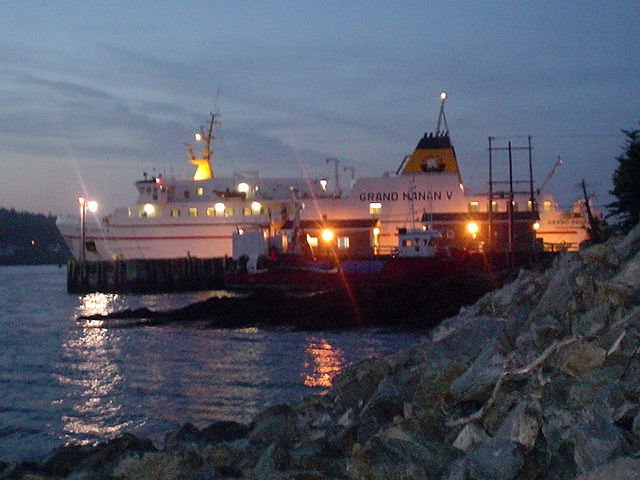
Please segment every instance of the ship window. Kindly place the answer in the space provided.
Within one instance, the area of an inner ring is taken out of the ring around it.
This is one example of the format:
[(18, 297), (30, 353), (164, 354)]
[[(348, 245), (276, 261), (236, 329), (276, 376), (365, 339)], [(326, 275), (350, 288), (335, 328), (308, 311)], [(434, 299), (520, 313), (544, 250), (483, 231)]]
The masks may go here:
[(369, 204), (369, 209), (370, 215), (377, 216), (381, 215), (382, 204), (378, 202), (373, 202)]
[(176, 208), (172, 209), (171, 208), (170, 216), (173, 217), (179, 217), (180, 215), (180, 210)]
[(190, 198), (190, 192), (187, 190), (185, 190), (184, 193), (184, 198), (186, 199)]
[(337, 240), (337, 245), (338, 249), (348, 249), (350, 246), (350, 238), (348, 237), (338, 237)]
[(203, 187), (198, 187), (196, 191), (196, 193), (198, 196), (202, 196), (204, 192)]
[(551, 201), (544, 201), (543, 204), (543, 209), (546, 213), (547, 212), (551, 211)]
[(309, 235), (307, 235), (307, 241), (310, 247), (314, 248), (318, 247), (318, 237), (313, 237)]
[(491, 204), (492, 208), (491, 209), (492, 212), (497, 212), (499, 211), (498, 207), (498, 203), (496, 201), (492, 201)]
[(153, 200), (158, 200), (158, 193), (155, 189), (152, 196)]
[(479, 212), (479, 202), (477, 201), (470, 201), (468, 205), (468, 211), (471, 213), (475, 213)]
[(530, 199), (527, 203), (527, 211), (531, 212), (532, 210), (533, 212), (533, 203)]
[(198, 209), (195, 207), (190, 207), (188, 211), (190, 217), (197, 217), (198, 215)]
[(516, 212), (517, 212), (519, 207), (517, 202), (513, 201), (513, 211)]
[(234, 209), (232, 208), (226, 208), (224, 214), (225, 217), (232, 217), (234, 214)]
[(206, 210), (206, 216), (215, 216), (216, 212), (215, 207), (207, 207)]
[(251, 207), (243, 207), (242, 211), (242, 215), (245, 216), (250, 216), (252, 214), (252, 210)]

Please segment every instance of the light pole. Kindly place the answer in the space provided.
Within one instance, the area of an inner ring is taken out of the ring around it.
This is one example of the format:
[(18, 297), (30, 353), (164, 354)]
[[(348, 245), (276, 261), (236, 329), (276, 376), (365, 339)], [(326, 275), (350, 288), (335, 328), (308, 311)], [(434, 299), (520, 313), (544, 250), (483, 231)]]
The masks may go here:
[(79, 256), (79, 260), (84, 271), (84, 264), (86, 260), (86, 219), (87, 211), (94, 213), (98, 210), (98, 203), (92, 200), (88, 200), (83, 196), (79, 196), (78, 199), (80, 211), (80, 235)]
[(81, 266), (83, 272), (84, 269), (84, 265), (86, 258), (86, 218), (87, 202), (84, 196), (79, 196), (78, 199), (80, 211), (80, 234), (79, 255), (79, 259)]

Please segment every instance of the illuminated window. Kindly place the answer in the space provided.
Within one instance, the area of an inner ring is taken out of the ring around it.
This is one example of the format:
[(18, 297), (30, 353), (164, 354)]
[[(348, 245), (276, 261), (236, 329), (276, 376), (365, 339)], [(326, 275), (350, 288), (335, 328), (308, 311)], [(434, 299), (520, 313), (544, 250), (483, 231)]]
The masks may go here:
[(203, 187), (199, 187), (196, 189), (196, 193), (198, 196), (202, 196), (204, 192)]
[(491, 204), (491, 211), (494, 212), (498, 212), (498, 205), (496, 201), (492, 201)]
[(206, 216), (215, 216), (216, 214), (216, 212), (215, 207), (207, 207), (206, 210)]
[(544, 201), (543, 204), (543, 210), (546, 212), (551, 211), (551, 206), (552, 208), (551, 201)]
[(518, 211), (519, 207), (517, 202), (513, 201), (513, 211), (516, 212)]
[(225, 211), (227, 210), (224, 203), (220, 202), (219, 202), (214, 205), (214, 211), (216, 216), (225, 216)]
[(532, 210), (533, 212), (533, 203), (530, 199), (527, 203), (527, 211), (531, 212)]
[(188, 211), (190, 217), (197, 217), (198, 215), (198, 209), (194, 207), (190, 207)]
[(369, 209), (370, 215), (377, 216), (381, 215), (382, 204), (378, 202), (373, 202), (369, 204)]
[(471, 213), (475, 213), (479, 212), (479, 202), (477, 201), (470, 201), (468, 205), (468, 211)]
[(251, 205), (251, 213), (255, 215), (259, 215), (262, 213), (263, 209), (262, 205), (260, 202), (254, 201)]
[(232, 208), (226, 208), (224, 212), (224, 216), (226, 217), (230, 217), (234, 215), (234, 209)]
[(242, 215), (245, 216), (250, 216), (252, 214), (252, 210), (251, 207), (243, 207), (242, 211)]
[(337, 240), (337, 245), (338, 249), (348, 249), (350, 246), (350, 241), (349, 237), (338, 237)]
[(318, 237), (313, 237), (309, 235), (307, 235), (307, 241), (310, 247), (314, 248), (318, 247)]
[(173, 217), (179, 217), (180, 215), (180, 210), (175, 208), (173, 209), (171, 209), (170, 216)]

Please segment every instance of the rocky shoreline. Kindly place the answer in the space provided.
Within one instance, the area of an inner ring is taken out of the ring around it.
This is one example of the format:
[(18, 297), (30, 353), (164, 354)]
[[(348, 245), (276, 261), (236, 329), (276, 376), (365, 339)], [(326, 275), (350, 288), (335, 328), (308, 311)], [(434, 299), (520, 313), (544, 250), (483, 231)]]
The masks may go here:
[(249, 425), (219, 421), (202, 430), (188, 424), (166, 436), (163, 449), (129, 434), (96, 446), (64, 446), (56, 450), (40, 463), (0, 464), (0, 478), (147, 479), (228, 479), (235, 478), (316, 480), (327, 479), (443, 479), (447, 480), (574, 479), (579, 480), (640, 479), (640, 245), (640, 225), (627, 236), (574, 254), (561, 254), (545, 272), (521, 271), (518, 278), (441, 323), (422, 344), (386, 357), (367, 360), (337, 377), (328, 396), (307, 398), (295, 405), (270, 407), (257, 415)]

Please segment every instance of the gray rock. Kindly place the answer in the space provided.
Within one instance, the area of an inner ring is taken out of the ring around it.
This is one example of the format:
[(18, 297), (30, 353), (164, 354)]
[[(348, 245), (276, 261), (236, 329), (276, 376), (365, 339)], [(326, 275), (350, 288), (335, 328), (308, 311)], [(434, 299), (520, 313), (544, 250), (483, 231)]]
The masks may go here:
[(446, 475), (442, 477), (445, 480), (468, 480), (468, 475), (467, 458), (462, 458), (457, 460), (450, 465), (449, 470)]
[(640, 304), (640, 281), (637, 280), (640, 278), (640, 251), (634, 257), (624, 264), (624, 266), (620, 272), (608, 281), (603, 282), (602, 288), (606, 291), (608, 300), (614, 305), (619, 305), (630, 306)]
[(640, 480), (640, 458), (621, 457), (614, 460), (591, 471), (591, 472), (579, 475), (573, 480)]
[(625, 236), (620, 239), (615, 239), (611, 242), (613, 247), (621, 260), (627, 260), (637, 254), (640, 250), (640, 224), (638, 224)]
[(504, 369), (505, 357), (498, 347), (498, 342), (494, 340), (486, 343), (480, 354), (468, 369), (451, 384), (451, 393), (458, 401), (473, 400), (483, 401), (487, 399), (494, 386)]
[(146, 452), (158, 452), (151, 441), (139, 439), (131, 434), (124, 434), (114, 439), (94, 446), (78, 446), (74, 445), (62, 447), (54, 451), (45, 461), (41, 467), (44, 472), (51, 475), (63, 477), (68, 475), (72, 472), (83, 471), (88, 471), (105, 475), (109, 474), (124, 458), (131, 456), (141, 457)]
[(607, 463), (614, 459), (619, 452), (622, 446), (622, 437), (617, 427), (607, 421), (603, 418), (597, 418), (592, 422), (581, 426), (574, 431), (574, 460), (582, 472), (588, 472), (592, 470), (596, 467)]
[(453, 446), (458, 449), (466, 452), (471, 449), (474, 445), (488, 441), (490, 437), (489, 437), (481, 426), (475, 423), (471, 423), (464, 426), (454, 441)]
[(433, 436), (429, 430), (438, 430), (420, 420), (414, 418), (399, 421), (380, 431), (378, 435), (371, 437), (364, 445), (356, 444), (348, 468), (349, 475), (354, 478), (439, 478), (447, 471), (449, 463), (453, 462), (459, 455), (458, 451), (444, 443), (437, 435)]
[(524, 401), (511, 410), (497, 432), (496, 436), (500, 438), (504, 438), (520, 444), (528, 449), (532, 448), (536, 442), (540, 428), (540, 405), (536, 403)]
[(569, 303), (575, 300), (574, 293), (571, 284), (571, 280), (582, 266), (582, 263), (578, 257), (572, 254), (566, 253), (559, 256), (554, 262), (553, 267), (544, 275), (548, 278), (548, 282), (540, 299), (536, 306), (532, 311), (530, 317), (534, 318), (546, 316), (551, 316), (560, 319), (566, 318), (569, 307)]
[(517, 476), (525, 461), (525, 457), (519, 444), (503, 438), (493, 438), (488, 441), (478, 445), (469, 452), (467, 457), (470, 475), (474, 480), (512, 480)]
[(461, 315), (442, 322), (432, 333), (432, 340), (435, 348), (429, 349), (429, 358), (427, 364), (431, 365), (435, 361), (443, 360), (448, 361), (454, 360), (460, 363), (472, 360), (478, 356), (486, 342), (497, 337), (505, 329), (505, 320), (499, 317), (486, 315), (476, 316)]
[(268, 479), (272, 473), (284, 471), (288, 468), (290, 461), (290, 457), (288, 449), (286, 446), (277, 442), (268, 446), (263, 452), (258, 462), (253, 470), (253, 477), (257, 479)]
[(266, 409), (256, 416), (250, 426), (250, 430), (248, 438), (250, 442), (256, 444), (269, 445), (278, 442), (293, 442), (297, 440), (298, 431), (297, 428), (297, 416), (295, 411), (292, 407), (285, 405), (278, 405)]
[(390, 423), (398, 415), (402, 415), (404, 410), (404, 403), (407, 399), (392, 378), (386, 378), (378, 384), (378, 388), (362, 411), (359, 421), (358, 438), (358, 442), (363, 443), (370, 437), (378, 432), (380, 428)]
[(609, 324), (613, 314), (613, 308), (609, 303), (604, 302), (597, 304), (597, 305), (572, 321), (572, 333), (575, 335), (580, 335), (589, 336), (594, 335), (600, 332)]
[(379, 382), (391, 373), (391, 369), (388, 363), (382, 360), (376, 359), (369, 359), (347, 370), (335, 379), (334, 385), (329, 394), (334, 400), (335, 404), (345, 409), (351, 408), (360, 409), (366, 404), (371, 396), (376, 390)]
[(571, 346), (565, 351), (561, 353), (562, 359), (560, 363), (560, 368), (568, 374), (578, 378), (603, 365), (606, 358), (606, 350), (591, 343), (587, 342), (578, 342)]

